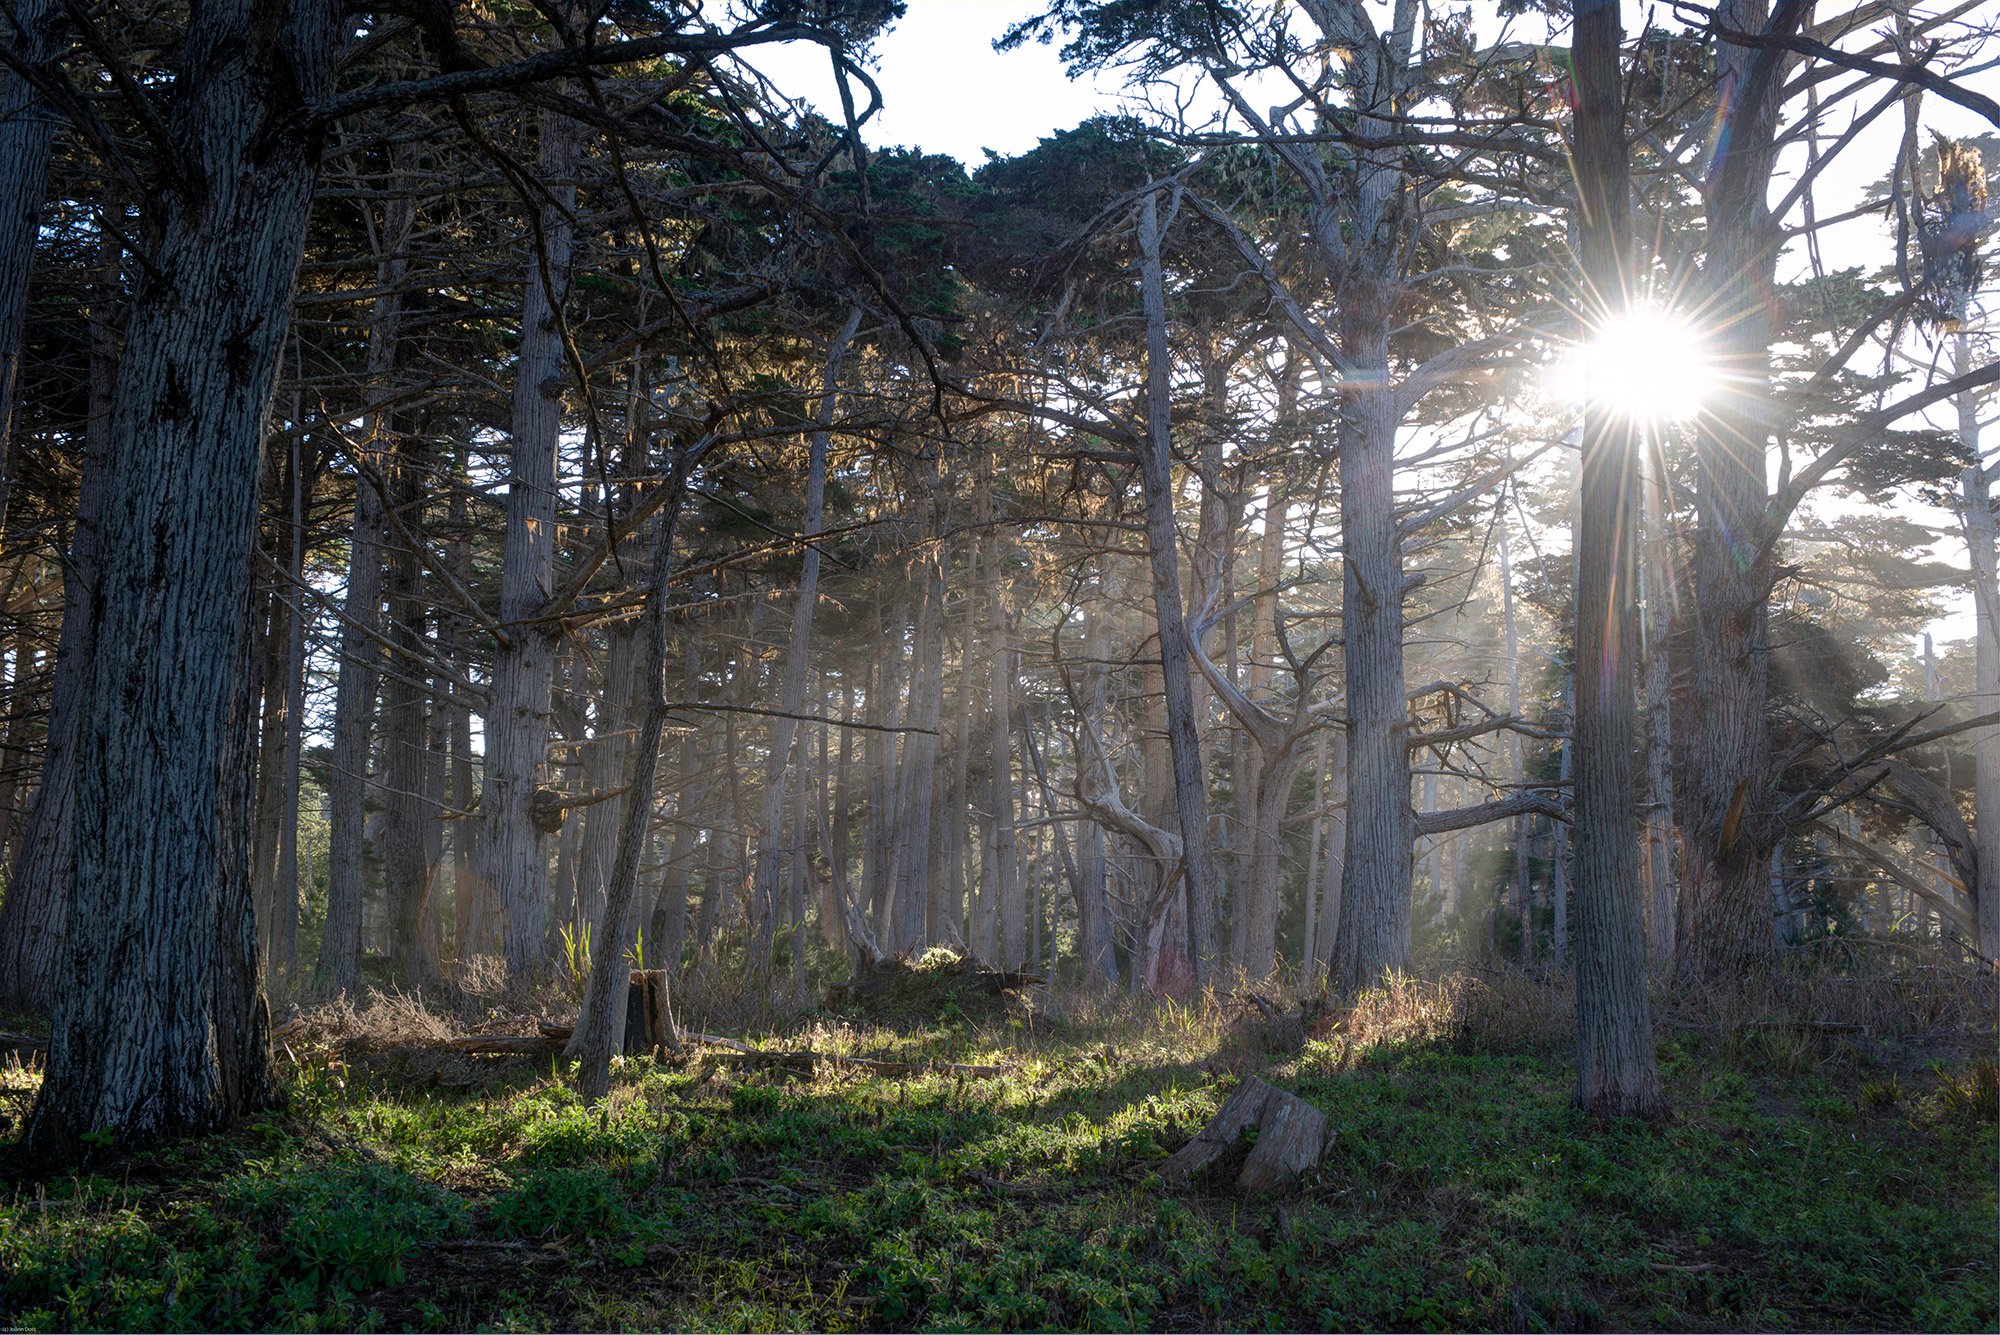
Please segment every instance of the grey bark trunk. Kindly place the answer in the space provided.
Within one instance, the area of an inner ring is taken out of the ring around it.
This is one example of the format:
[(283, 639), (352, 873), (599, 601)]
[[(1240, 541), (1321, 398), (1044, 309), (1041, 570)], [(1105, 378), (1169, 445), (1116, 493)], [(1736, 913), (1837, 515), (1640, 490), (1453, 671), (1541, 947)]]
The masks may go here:
[(595, 1102), (609, 1091), (609, 1061), (624, 1032), (628, 966), (621, 944), (630, 937), (639, 864), (652, 811), (652, 796), (662, 735), (668, 712), (664, 685), (668, 661), (668, 601), (676, 520), (696, 450), (684, 443), (676, 449), (668, 483), (672, 496), (658, 518), (644, 624), (645, 651), (640, 670), (632, 680), (632, 716), (638, 720), (631, 769), (627, 783), (628, 801), (623, 804), (615, 861), (606, 894), (604, 946), (595, 955), (570, 1052), (579, 1059), (578, 1089), (585, 1101)]
[(540, 209), (535, 241), (528, 262), (512, 408), (510, 465), (499, 608), (506, 641), (497, 651), (485, 729), (485, 761), (481, 802), (480, 871), (503, 923), (504, 954), (510, 975), (525, 980), (545, 961), (550, 891), (547, 837), (531, 813), (545, 771), (557, 638), (546, 626), (531, 624), (552, 592), (555, 572), (561, 396), (564, 365), (560, 317), (570, 287), (581, 134), (570, 118), (551, 111), (542, 118), (537, 172), (551, 195)]
[(126, 1150), (155, 1137), (208, 1131), (269, 1100), (268, 1017), (258, 985), (254, 913), (249, 894), (246, 723), (248, 602), (262, 428), (316, 179), (318, 135), (280, 128), (294, 104), (329, 95), (345, 30), (339, 7), (307, 0), (272, 18), (243, 0), (194, 10), (182, 45), (166, 118), (189, 179), (154, 197), (157, 279), (134, 296), (114, 400), (86, 702), (79, 717), (74, 904), (67, 975), (55, 1012), (47, 1071), (27, 1137), (38, 1157), (75, 1161), (102, 1132)]
[(1147, 535), (1177, 811), (1183, 846), (1182, 878), (1188, 907), (1187, 949), (1197, 987), (1212, 982), (1219, 963), (1217, 919), (1219, 886), (1208, 818), (1208, 795), (1192, 687), (1185, 610), (1181, 594), (1177, 538), (1172, 508), (1170, 372), (1163, 271), (1155, 194), (1149, 191), (1139, 204), (1138, 235), (1142, 258), (1142, 296), (1147, 328), (1147, 437), (1141, 456)]
[(392, 201), (384, 210), (376, 279), (380, 293), (374, 305), (366, 365), (369, 408), (356, 467), (354, 524), (350, 548), (328, 790), (329, 822), (328, 900), (317, 972), (320, 987), (352, 996), (358, 993), (365, 897), (365, 809), (373, 722), (379, 678), (384, 546), (388, 533), (382, 494), (362, 473), (371, 468), (379, 473), (391, 445), (390, 414), (380, 406), (391, 393), (402, 315), (401, 289), (408, 269), (403, 251), (414, 213), (405, 201)]
[[(1634, 599), (1638, 518), (1637, 432), (1616, 406), (1592, 397), (1586, 403), (1583, 427), (1576, 602), (1575, 830), (1578, 847), (1578, 930), (1577, 937), (1578, 1103), (1588, 1114), (1658, 1116), (1666, 1107), (1655, 1064), (1645, 973), (1636, 795), (1637, 705), (1634, 680), (1638, 625)], [(1583, 289), (1616, 311), (1628, 292), (1629, 175), (1619, 66), (1622, 35), (1617, 0), (1585, 0), (1575, 6), (1574, 68), (1578, 103), (1574, 153), (1579, 200)]]
[[(1973, 463), (1963, 475), (1963, 513), (1975, 598), (1975, 714), (2000, 712), (2000, 598), (2000, 570), (1996, 570), (1995, 515), (1987, 468), (1980, 454), (1976, 395), (1961, 395), (1957, 404), (1960, 439)], [(1974, 734), (1975, 778), (1975, 885), (1978, 949), (1989, 960), (2000, 959), (2000, 727), (1987, 727)], [(1955, 341), (1955, 373), (1962, 376), (1970, 370), (1970, 339), (1961, 331)]]
[[(767, 967), (778, 916), (778, 886), (785, 859), (782, 832), (786, 773), (797, 734), (796, 718), (780, 717), (773, 720), (752, 885), (753, 967)], [(816, 428), (810, 436), (804, 532), (809, 540), (824, 528), (825, 482), (832, 421), (843, 362), (864, 313), (856, 305), (829, 346), (825, 362)], [(780, 710), (794, 717), (802, 711), (818, 590), (821, 556), (817, 542), (806, 541), (786, 658)]]
[[(1737, 978), (1766, 961), (1773, 949), (1766, 858), (1776, 839), (1768, 725), (1768, 597), (1772, 581), (1771, 546), (1763, 541), (1768, 506), (1766, 467), (1775, 404), (1769, 392), (1773, 316), (1769, 298), (1781, 236), (1765, 197), (1776, 160), (1775, 136), (1781, 89), (1777, 48), (1730, 48), (1718, 54), (1730, 112), (1718, 127), (1718, 148), (1707, 199), (1708, 241), (1704, 278), (1711, 292), (1703, 317), (1711, 324), (1719, 390), (1696, 423), (1697, 488), (1690, 629), (1692, 697), (1702, 703), (1682, 733), (1688, 789), (1675, 804), (1683, 835), (1683, 880), (1677, 927), (1677, 959), (1684, 972), (1707, 978)], [(1767, 28), (1765, 0), (1731, 0), (1718, 8), (1717, 20), (1753, 33)], [(1810, 6), (1781, 0), (1777, 28), (1794, 29)]]
[(1350, 360), (1379, 386), (1350, 390), (1344, 401), (1341, 422), (1342, 517), (1344, 554), (1343, 645), (1348, 697), (1348, 813), (1335, 975), (1342, 988), (1366, 987), (1408, 966), (1411, 942), (1414, 816), (1411, 798), (1408, 713), (1403, 646), (1403, 568), (1394, 507), (1393, 474), (1397, 422), (1392, 392), (1388, 389), (1387, 292), (1351, 290), (1342, 296), (1342, 344)]

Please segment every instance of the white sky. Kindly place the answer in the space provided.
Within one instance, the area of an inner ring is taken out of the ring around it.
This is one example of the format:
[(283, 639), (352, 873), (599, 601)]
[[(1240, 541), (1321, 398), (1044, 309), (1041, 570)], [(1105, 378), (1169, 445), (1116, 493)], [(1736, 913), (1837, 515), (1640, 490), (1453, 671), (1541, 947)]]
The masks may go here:
[[(953, 156), (971, 168), (984, 162), (986, 149), (1007, 156), (1030, 149), (1042, 138), (1099, 113), (1118, 111), (1127, 98), (1116, 73), (1072, 82), (1065, 74), (1056, 45), (1027, 45), (1003, 56), (991, 44), (1009, 25), (1041, 9), (1035, 0), (910, 0), (907, 15), (875, 43), (872, 72), (884, 95), (883, 109), (864, 133), (873, 146), (908, 145)], [(1815, 191), (1822, 217), (1851, 207), (1893, 162), (1902, 130), (1902, 112), (1893, 108), (1868, 127), (1823, 174)], [(751, 61), (781, 89), (837, 116), (839, 105), (824, 53), (816, 47), (760, 47)], [(1891, 236), (1883, 221), (1871, 216), (1822, 232), (1819, 252), (1828, 270), (1857, 265), (1872, 269), (1892, 259)], [(1923, 101), (1923, 141), (1929, 144), (1932, 130), (1961, 136), (1994, 129), (1973, 113), (1928, 95)], [(1968, 564), (1954, 514), (1911, 503), (1909, 513), (1940, 533), (1936, 555), (1962, 569)], [(1930, 627), (1940, 643), (1970, 637), (1973, 623), (1969, 589), (1953, 599), (1950, 613)], [(1837, 138), (1852, 116), (1881, 95), (1873, 91), (1827, 110), (1826, 142)], [(1547, 29), (1530, 15), (1515, 21), (1508, 36), (1541, 41)], [(1626, 0), (1626, 30), (1637, 30), (1649, 8), (1666, 23), (1663, 8)], [(1787, 255), (1786, 275), (1799, 278), (1810, 272), (1806, 248), (1796, 244)], [(2000, 97), (2000, 69), (1990, 69), (1972, 80), (1981, 91)], [(1989, 276), (1985, 315), (1975, 325), (1991, 329), (1995, 308)], [(1935, 426), (1954, 423), (1947, 409), (1932, 414)], [(1836, 516), (1843, 507), (1822, 505), (1821, 513)], [(1986, 447), (1991, 454), (1993, 426), (1988, 424)], [(1861, 364), (1880, 353), (1862, 353)]]

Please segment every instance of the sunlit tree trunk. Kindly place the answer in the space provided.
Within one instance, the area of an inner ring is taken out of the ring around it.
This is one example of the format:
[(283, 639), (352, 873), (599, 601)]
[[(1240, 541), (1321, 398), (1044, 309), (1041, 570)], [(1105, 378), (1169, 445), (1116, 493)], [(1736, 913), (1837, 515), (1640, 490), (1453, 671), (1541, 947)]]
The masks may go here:
[[(1973, 463), (1963, 475), (1963, 519), (1969, 552), (1975, 602), (1975, 714), (2000, 713), (2000, 574), (1996, 574), (1995, 515), (1988, 468), (1980, 455), (1977, 395), (1969, 392), (1957, 398), (1959, 439)], [(1972, 738), (1975, 758), (1975, 863), (1978, 883), (1972, 888), (1976, 903), (1979, 951), (1989, 960), (2000, 959), (2000, 725), (1979, 730)], [(1970, 337), (1960, 331), (1954, 343), (1955, 373), (1961, 376), (1971, 370)]]
[[(1655, 1065), (1645, 974), (1637, 811), (1636, 591), (1639, 464), (1634, 424), (1586, 385), (1579, 508), (1576, 607), (1575, 827), (1578, 846), (1578, 940), (1577, 944), (1578, 1104), (1591, 1115), (1660, 1115), (1666, 1108)], [(1573, 158), (1578, 186), (1580, 254), (1588, 314), (1618, 309), (1628, 294), (1629, 174), (1620, 73), (1621, 28), (1617, 0), (1581, 0), (1575, 7), (1574, 67), (1577, 104)]]
[[(1776, 161), (1775, 136), (1782, 84), (1779, 48), (1722, 46), (1717, 51), (1726, 113), (1717, 127), (1717, 149), (1706, 194), (1708, 233), (1703, 279), (1718, 388), (1696, 423), (1696, 513), (1689, 626), (1691, 696), (1702, 706), (1684, 721), (1682, 766), (1688, 786), (1675, 805), (1683, 836), (1683, 879), (1677, 930), (1677, 958), (1684, 971), (1708, 978), (1737, 978), (1769, 958), (1772, 942), (1766, 858), (1777, 837), (1768, 724), (1770, 545), (1764, 541), (1768, 500), (1765, 470), (1776, 404), (1770, 391), (1775, 263), (1783, 236), (1765, 200)], [(1767, 30), (1765, 0), (1728, 0), (1717, 9), (1717, 22), (1752, 33)], [(1779, 35), (1795, 30), (1811, 7), (1800, 0), (1781, 0), (1770, 26)]]
[(1147, 438), (1140, 452), (1147, 536), (1178, 823), (1182, 837), (1182, 878), (1187, 906), (1187, 953), (1198, 986), (1210, 982), (1219, 964), (1217, 919), (1220, 889), (1208, 820), (1208, 793), (1190, 672), (1188, 635), (1179, 574), (1178, 544), (1172, 510), (1170, 364), (1157, 206), (1154, 192), (1146, 193), (1140, 203), (1138, 234), (1142, 263), (1142, 296), (1147, 328)]
[[(808, 539), (804, 547), (778, 708), (791, 717), (774, 718), (759, 827), (760, 837), (754, 866), (751, 909), (755, 936), (752, 957), (753, 967), (767, 967), (779, 912), (778, 889), (784, 861), (783, 822), (786, 776), (798, 730), (796, 717), (803, 709), (821, 564), (819, 545)], [(810, 539), (823, 530), (827, 460), (836, 397), (845, 357), (861, 323), (862, 309), (856, 305), (827, 349), (815, 430), (810, 435), (803, 532)]]

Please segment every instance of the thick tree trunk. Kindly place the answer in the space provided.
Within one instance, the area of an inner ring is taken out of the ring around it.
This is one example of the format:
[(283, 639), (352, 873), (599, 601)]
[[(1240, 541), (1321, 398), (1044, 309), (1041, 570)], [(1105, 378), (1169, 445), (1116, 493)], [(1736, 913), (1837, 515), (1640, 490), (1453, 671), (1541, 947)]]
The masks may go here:
[(1334, 973), (1342, 988), (1366, 987), (1408, 966), (1411, 944), (1414, 818), (1408, 745), (1408, 707), (1403, 649), (1403, 569), (1394, 505), (1393, 478), (1397, 420), (1392, 392), (1387, 386), (1389, 293), (1354, 286), (1343, 294), (1340, 318), (1343, 349), (1366, 385), (1346, 393), (1341, 416), (1341, 498), (1344, 557), (1343, 644), (1348, 700), (1348, 808), (1343, 880)]
[(542, 118), (537, 174), (551, 195), (541, 208), (528, 262), (513, 396), (509, 471), (500, 595), (500, 621), (507, 637), (496, 653), (485, 732), (480, 871), (502, 919), (505, 958), (510, 975), (524, 980), (543, 964), (549, 918), (548, 836), (533, 816), (534, 799), (546, 769), (552, 687), (559, 637), (547, 626), (532, 623), (552, 592), (556, 565), (559, 445), (564, 358), (560, 318), (570, 287), (581, 134), (575, 122), (551, 111)]
[(998, 963), (1007, 971), (1022, 968), (1025, 958), (1025, 904), (1021, 875), (1015, 805), (1012, 750), (1015, 666), (1004, 581), (999, 572), (997, 537), (989, 548), (988, 581), (990, 710), (988, 715), (989, 843), (993, 872), (990, 882), (992, 914), (997, 926)]
[(1182, 880), (1187, 902), (1187, 948), (1197, 986), (1213, 982), (1220, 962), (1218, 934), (1219, 885), (1208, 817), (1207, 775), (1202, 760), (1190, 668), (1188, 636), (1180, 583), (1178, 545), (1172, 507), (1170, 373), (1163, 271), (1155, 194), (1149, 191), (1141, 200), (1137, 230), (1142, 258), (1142, 295), (1147, 327), (1147, 440), (1140, 452), (1148, 544), (1176, 803), (1183, 846)]
[[(77, 761), (77, 721), (84, 699), (84, 674), (93, 634), (88, 593), (97, 580), (101, 520), (119, 350), (122, 243), (108, 230), (99, 237), (100, 280), (91, 312), (90, 365), (80, 489), (65, 578), (65, 595), (51, 691), (47, 743), (36, 799), (24, 830), (21, 853), (0, 903), (0, 1006), (45, 1014), (54, 1006), (56, 985), (63, 972), (63, 946), (74, 867), (74, 808)], [(124, 221), (124, 203), (109, 189), (101, 205), (106, 215)]]
[[(1577, 551), (1576, 626), (1575, 829), (1578, 846), (1578, 939), (1577, 943), (1578, 1103), (1589, 1114), (1657, 1116), (1666, 1110), (1655, 1064), (1645, 973), (1636, 795), (1636, 537), (1639, 523), (1637, 431), (1618, 406), (1596, 397), (1586, 384)], [(1594, 297), (1592, 316), (1621, 310), (1628, 287), (1629, 175), (1619, 66), (1622, 35), (1617, 0), (1580, 0), (1575, 9), (1574, 65), (1577, 100), (1574, 158), (1579, 197), (1583, 290)]]
[(189, 175), (154, 198), (157, 277), (133, 299), (113, 410), (86, 702), (79, 720), (74, 903), (67, 978), (56, 1008), (46, 1075), (27, 1138), (40, 1157), (74, 1161), (101, 1132), (126, 1149), (158, 1136), (209, 1131), (269, 1099), (267, 1017), (257, 982), (255, 926), (248, 881), (247, 757), (240, 746), (249, 684), (245, 649), (262, 429), (320, 157), (317, 136), (283, 128), (295, 102), (329, 94), (345, 27), (338, 7), (306, 0), (274, 18), (243, 2), (196, 9), (180, 49), (167, 124)]
[[(1773, 145), (1781, 85), (1778, 49), (1724, 47), (1719, 55), (1728, 113), (1717, 128), (1718, 147), (1707, 198), (1708, 244), (1703, 277), (1718, 389), (1696, 423), (1696, 531), (1692, 561), (1689, 678), (1698, 709), (1684, 722), (1682, 767), (1689, 788), (1675, 808), (1682, 825), (1684, 861), (1677, 936), (1678, 962), (1687, 973), (1708, 978), (1739, 978), (1766, 960), (1773, 949), (1766, 859), (1777, 837), (1768, 726), (1768, 599), (1772, 581), (1771, 544), (1764, 541), (1768, 506), (1766, 471), (1775, 403), (1769, 391), (1775, 263), (1782, 237), (1765, 199), (1777, 155)], [(1766, 29), (1765, 0), (1730, 0), (1718, 8), (1718, 21), (1751, 33)], [(1777, 26), (1789, 32), (1802, 21), (1808, 4), (1781, 0)]]

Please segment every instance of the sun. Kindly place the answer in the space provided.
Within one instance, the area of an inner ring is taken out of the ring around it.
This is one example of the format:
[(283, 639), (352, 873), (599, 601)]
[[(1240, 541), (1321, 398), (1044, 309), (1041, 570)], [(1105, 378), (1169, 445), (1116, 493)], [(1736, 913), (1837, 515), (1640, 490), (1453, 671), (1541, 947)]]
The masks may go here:
[(1612, 316), (1567, 352), (1554, 369), (1555, 388), (1565, 400), (1580, 405), (1594, 401), (1639, 421), (1664, 422), (1691, 420), (1715, 391), (1717, 380), (1711, 354), (1699, 330), (1681, 314), (1662, 309), (1639, 307)]

